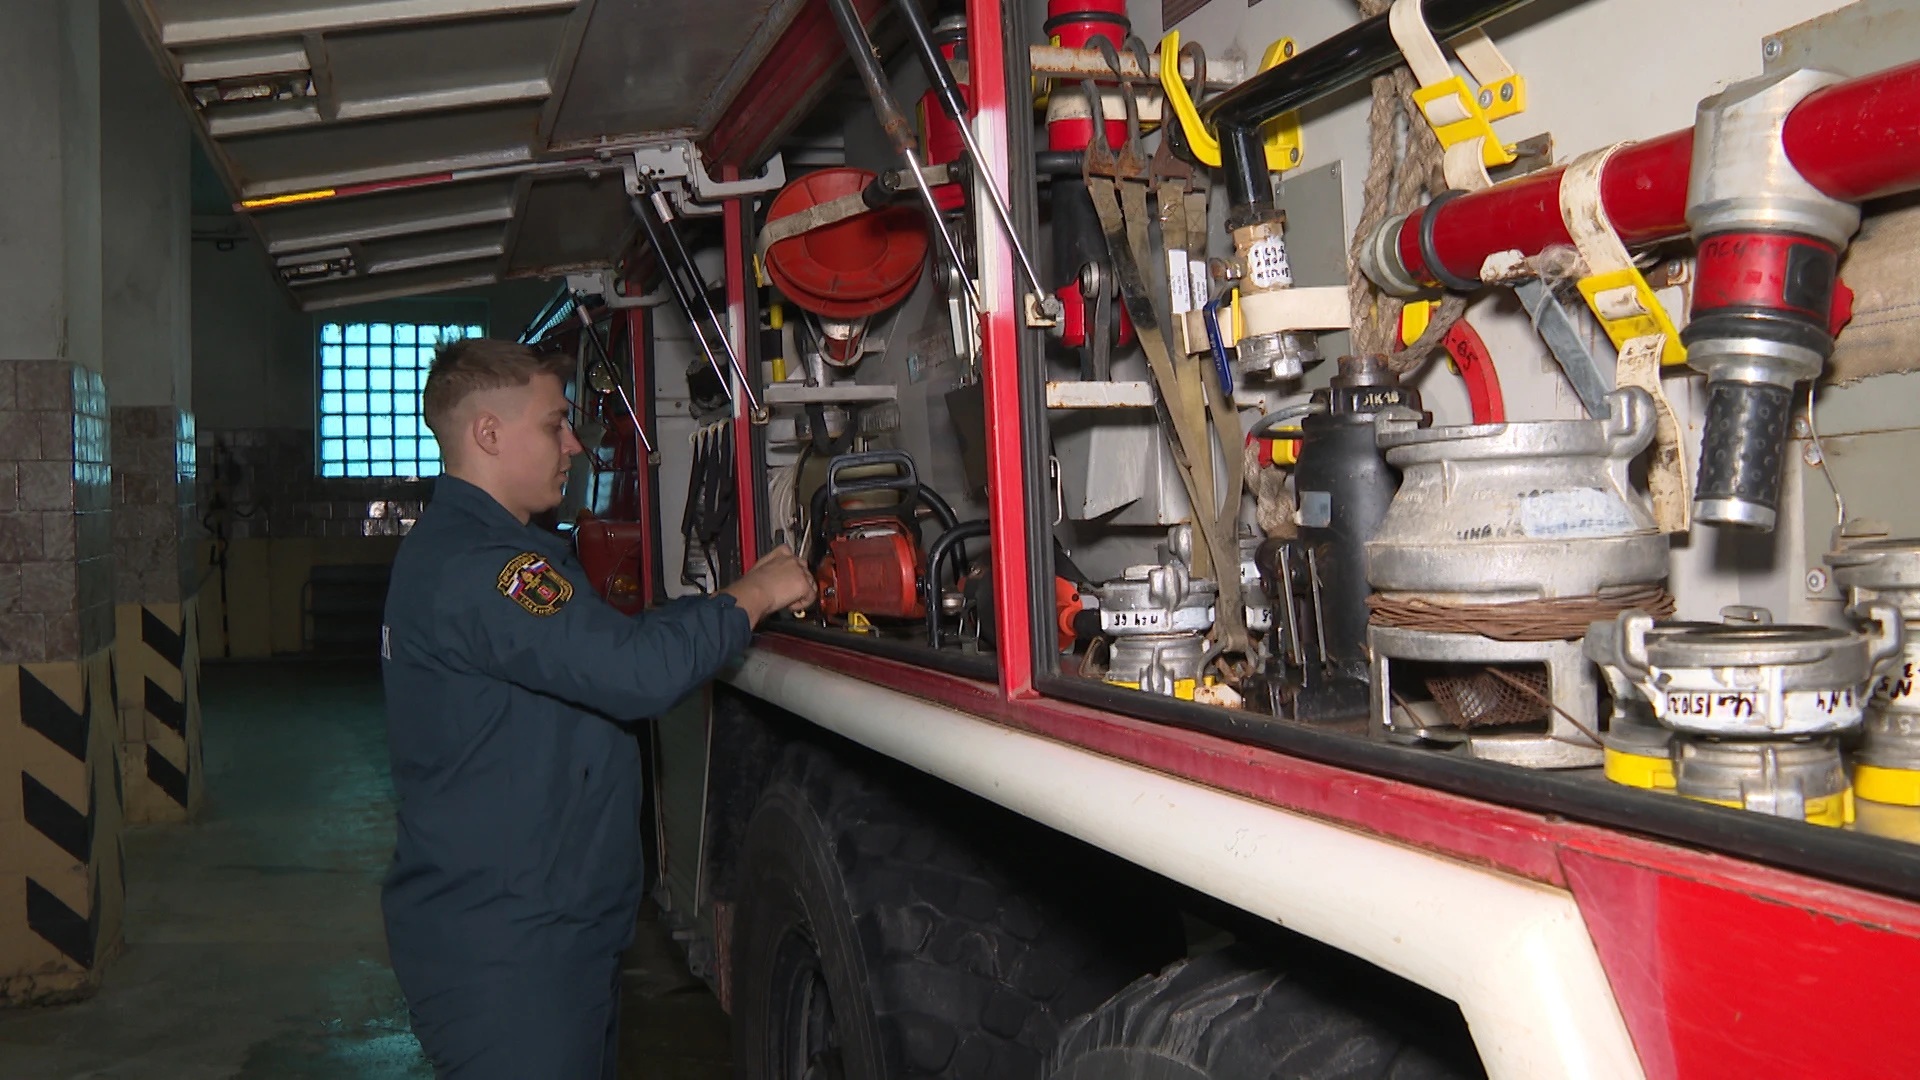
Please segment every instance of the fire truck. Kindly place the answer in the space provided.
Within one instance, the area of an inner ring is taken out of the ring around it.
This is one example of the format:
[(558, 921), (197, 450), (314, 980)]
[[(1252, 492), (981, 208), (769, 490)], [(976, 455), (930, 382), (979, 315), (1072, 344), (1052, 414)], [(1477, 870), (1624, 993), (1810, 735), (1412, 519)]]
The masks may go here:
[(452, 33), (448, 82), (392, 116), (341, 96), (339, 69), (280, 87), (353, 167), (332, 184), (234, 88), (273, 72), (281, 20), (234, 44), (189, 18), (157, 42), (203, 79), (204, 132), (296, 297), (311, 307), (513, 275), (565, 282), (521, 340), (576, 356), (584, 456), (563, 518), (597, 591), (628, 612), (717, 588), (781, 543), (815, 567), (819, 606), (769, 623), (737, 666), (649, 728), (655, 901), (732, 1019), (742, 1077), (1895, 1077), (1917, 1071), (1899, 1020), (1920, 987), (1920, 521), (1905, 468), (1920, 448), (1920, 209), (1920, 4), (1770, 0), (1161, 0), (713, 0), (698, 7), (610, 0), (395, 1), (306, 38)]

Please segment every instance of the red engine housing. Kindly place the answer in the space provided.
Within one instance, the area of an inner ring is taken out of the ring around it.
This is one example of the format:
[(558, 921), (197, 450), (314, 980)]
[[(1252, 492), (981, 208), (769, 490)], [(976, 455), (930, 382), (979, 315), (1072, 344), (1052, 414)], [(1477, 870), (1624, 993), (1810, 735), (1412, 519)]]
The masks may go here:
[(645, 598), (642, 593), (640, 560), (644, 547), (644, 525), (638, 522), (586, 519), (576, 524), (574, 533), (577, 552), (591, 588), (616, 609), (628, 614), (638, 614), (644, 606)]
[(855, 534), (833, 539), (816, 574), (822, 612), (830, 618), (844, 618), (855, 612), (865, 616), (916, 620), (926, 618), (920, 586), (920, 569), (924, 561), (916, 540), (903, 524), (891, 518), (853, 524)]

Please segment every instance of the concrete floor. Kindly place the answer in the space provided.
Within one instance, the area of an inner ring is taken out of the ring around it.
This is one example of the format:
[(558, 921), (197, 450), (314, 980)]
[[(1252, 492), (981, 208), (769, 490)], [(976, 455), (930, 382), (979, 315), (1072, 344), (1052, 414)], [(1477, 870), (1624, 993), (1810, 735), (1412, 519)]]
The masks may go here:
[[(208, 807), (196, 824), (131, 829), (126, 837), (128, 889), (124, 953), (109, 965), (101, 993), (84, 1004), (0, 1013), (0, 1077), (41, 1080), (405, 1080), (433, 1075), (409, 1029), (406, 1010), (387, 962), (377, 890), (392, 849), (392, 804), (377, 667), (360, 663), (278, 662), (207, 667), (203, 687)], [(663, 929), (643, 918), (638, 944), (629, 955), (623, 1029), (623, 1076), (651, 1080), (718, 1080), (730, 1074), (725, 1017), (704, 987), (686, 973)]]

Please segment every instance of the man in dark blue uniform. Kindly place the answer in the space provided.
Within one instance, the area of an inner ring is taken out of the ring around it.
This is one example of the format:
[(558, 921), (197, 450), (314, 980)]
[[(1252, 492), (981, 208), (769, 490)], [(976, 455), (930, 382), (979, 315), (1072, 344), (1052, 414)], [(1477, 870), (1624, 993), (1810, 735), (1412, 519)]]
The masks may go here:
[(592, 593), (567, 541), (527, 522), (560, 503), (571, 457), (582, 449), (570, 429), (562, 378), (573, 366), (503, 342), (472, 339), (441, 349), (425, 387), (423, 412), (441, 447), (447, 471), (396, 558), (382, 636), (390, 749), (399, 808), (396, 854), (382, 894), (390, 952), (421, 1044), (441, 1076), (468, 1080), (611, 1080), (615, 1076), (619, 959), (634, 931), (642, 889), (642, 774), (633, 723), (658, 714), (706, 681), (747, 645), (757, 620), (773, 611), (812, 603), (812, 578), (786, 548), (774, 553), (718, 596), (684, 599), (636, 618), (620, 614)]

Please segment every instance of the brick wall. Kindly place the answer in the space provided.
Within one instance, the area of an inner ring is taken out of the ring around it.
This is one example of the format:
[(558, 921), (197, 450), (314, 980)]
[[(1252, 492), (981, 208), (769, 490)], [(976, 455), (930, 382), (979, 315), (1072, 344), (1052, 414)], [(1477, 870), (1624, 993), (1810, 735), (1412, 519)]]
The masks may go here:
[(114, 584), (108, 417), (105, 389), (97, 372), (63, 361), (0, 361), (0, 617), (0, 663), (77, 659), (109, 646), (114, 632)]
[(116, 597), (120, 603), (176, 603), (194, 594), (198, 585), (191, 541), (199, 534), (193, 414), (168, 406), (117, 406), (111, 409), (112, 423), (115, 562)]

